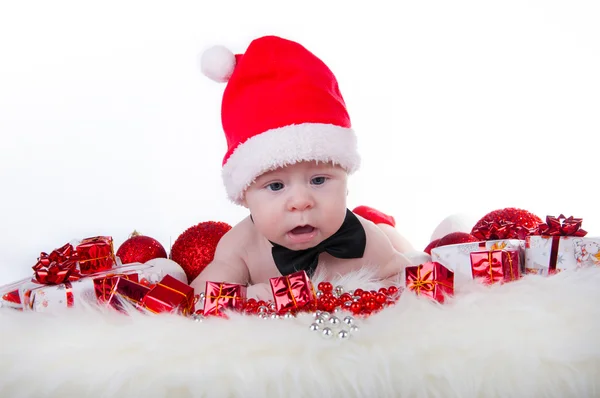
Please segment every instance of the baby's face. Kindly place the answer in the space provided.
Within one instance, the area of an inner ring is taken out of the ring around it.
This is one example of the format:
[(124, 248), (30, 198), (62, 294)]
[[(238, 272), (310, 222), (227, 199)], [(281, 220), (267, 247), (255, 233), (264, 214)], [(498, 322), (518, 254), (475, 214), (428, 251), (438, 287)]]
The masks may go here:
[(303, 162), (265, 173), (256, 179), (246, 192), (244, 202), (252, 214), (255, 226), (261, 234), (271, 241), (293, 250), (300, 250), (315, 246), (335, 233), (341, 226), (345, 218), (347, 189), (347, 174), (344, 169), (326, 163)]

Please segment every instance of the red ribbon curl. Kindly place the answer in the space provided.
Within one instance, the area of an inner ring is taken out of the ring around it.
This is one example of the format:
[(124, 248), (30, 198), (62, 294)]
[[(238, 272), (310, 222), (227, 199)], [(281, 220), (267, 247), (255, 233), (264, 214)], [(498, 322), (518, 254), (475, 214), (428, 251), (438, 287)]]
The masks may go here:
[(567, 218), (562, 214), (557, 217), (548, 215), (546, 218), (546, 223), (539, 224), (537, 230), (537, 234), (541, 235), (562, 236), (571, 236), (582, 237), (588, 233), (581, 228), (582, 222), (582, 218), (575, 218), (571, 216)]
[(36, 281), (42, 284), (54, 285), (77, 280), (81, 277), (77, 268), (77, 253), (71, 244), (68, 243), (62, 247), (54, 250), (49, 254), (42, 252), (36, 264), (32, 267), (34, 271)]

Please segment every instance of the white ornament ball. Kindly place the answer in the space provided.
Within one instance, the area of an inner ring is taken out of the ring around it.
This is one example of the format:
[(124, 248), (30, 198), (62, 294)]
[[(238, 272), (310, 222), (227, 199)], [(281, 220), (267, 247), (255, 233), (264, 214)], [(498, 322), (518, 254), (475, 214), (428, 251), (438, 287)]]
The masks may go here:
[(163, 258), (156, 258), (148, 261), (145, 264), (153, 266), (152, 273), (158, 272), (156, 271), (161, 271), (163, 277), (167, 274), (176, 279), (184, 283), (188, 284), (187, 276), (186, 276), (185, 272), (181, 266), (175, 262), (169, 259)]
[(473, 227), (478, 219), (465, 213), (456, 213), (445, 218), (435, 229), (430, 239), (430, 242), (443, 237), (450, 233), (457, 232), (463, 232), (470, 233)]

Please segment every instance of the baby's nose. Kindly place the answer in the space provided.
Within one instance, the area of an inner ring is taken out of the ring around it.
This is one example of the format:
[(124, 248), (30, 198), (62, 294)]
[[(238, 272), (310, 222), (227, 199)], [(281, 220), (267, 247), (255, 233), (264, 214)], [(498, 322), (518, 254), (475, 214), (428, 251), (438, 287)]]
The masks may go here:
[(309, 209), (314, 206), (314, 201), (312, 196), (307, 189), (296, 189), (292, 194), (289, 201), (289, 210), (297, 210), (301, 211)]

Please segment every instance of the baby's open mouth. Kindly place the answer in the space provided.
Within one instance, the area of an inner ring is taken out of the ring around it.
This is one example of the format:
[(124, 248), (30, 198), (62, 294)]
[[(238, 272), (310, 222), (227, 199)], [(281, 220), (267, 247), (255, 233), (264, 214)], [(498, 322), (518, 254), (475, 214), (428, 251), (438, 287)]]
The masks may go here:
[(290, 231), (290, 233), (295, 235), (300, 234), (305, 234), (313, 232), (315, 228), (309, 225), (304, 225), (306, 226), (300, 226), (296, 227)]

